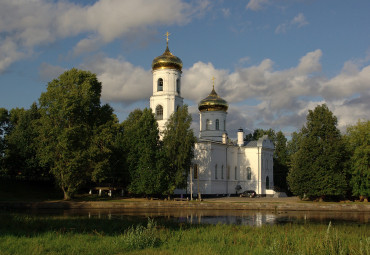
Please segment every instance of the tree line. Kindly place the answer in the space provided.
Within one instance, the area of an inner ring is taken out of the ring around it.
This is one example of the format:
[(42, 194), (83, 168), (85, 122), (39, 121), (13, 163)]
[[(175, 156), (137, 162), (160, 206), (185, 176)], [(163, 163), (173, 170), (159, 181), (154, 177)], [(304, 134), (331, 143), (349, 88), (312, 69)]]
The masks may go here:
[(362, 200), (370, 197), (370, 120), (360, 120), (354, 125), (348, 126), (345, 134), (341, 134), (340, 130), (337, 127), (337, 119), (325, 104), (317, 106), (314, 110), (309, 110), (305, 125), (301, 128), (299, 132), (293, 132), (291, 136), (291, 140), (287, 141), (285, 135), (280, 131), (276, 133), (273, 129), (266, 130), (260, 129), (256, 129), (253, 133), (246, 136), (245, 140), (256, 140), (264, 135), (268, 135), (275, 145), (275, 150), (273, 159), (274, 163), (274, 183), (276, 191), (283, 191), (304, 198), (313, 200), (318, 199), (327, 200), (349, 198), (359, 198)]
[(53, 182), (63, 191), (65, 199), (69, 199), (82, 189), (98, 185), (106, 185), (116, 187), (125, 187), (131, 194), (150, 195), (168, 195), (173, 194), (175, 188), (182, 188), (186, 186), (187, 173), (193, 157), (195, 138), (190, 126), (192, 121), (186, 106), (180, 107), (170, 118), (161, 139), (155, 117), (150, 109), (134, 110), (124, 122), (119, 122), (111, 107), (107, 104), (101, 104), (100, 100), (102, 87), (95, 74), (77, 69), (71, 69), (49, 83), (46, 92), (42, 93), (37, 103), (33, 103), (29, 109), (17, 108), (9, 110), (0, 107), (0, 177), (30, 180), (41, 180)]
[[(92, 73), (76, 69), (70, 69), (49, 83), (46, 92), (42, 93), (37, 103), (33, 103), (29, 109), (17, 108), (9, 110), (0, 107), (0, 177), (30, 180), (42, 180), (55, 183), (63, 192), (65, 199), (69, 199), (82, 189), (100, 185), (116, 187), (123, 187), (132, 194), (151, 196), (156, 195), (171, 195), (176, 188), (185, 188), (188, 174), (193, 156), (196, 139), (190, 127), (192, 119), (186, 106), (179, 108), (170, 118), (163, 133), (159, 133), (156, 119), (150, 109), (137, 109), (131, 112), (126, 120), (120, 124), (110, 105), (100, 102), (102, 85)], [(347, 128), (347, 132), (342, 135), (337, 126), (337, 119), (325, 104), (308, 111), (306, 124), (297, 132), (293, 132), (289, 142), (281, 131), (257, 129), (251, 134), (246, 136), (245, 140), (256, 140), (266, 134), (275, 143), (274, 162), (274, 182), (276, 191), (283, 191), (303, 198), (318, 199), (353, 197), (368, 198), (370, 194), (370, 120), (363, 120)]]

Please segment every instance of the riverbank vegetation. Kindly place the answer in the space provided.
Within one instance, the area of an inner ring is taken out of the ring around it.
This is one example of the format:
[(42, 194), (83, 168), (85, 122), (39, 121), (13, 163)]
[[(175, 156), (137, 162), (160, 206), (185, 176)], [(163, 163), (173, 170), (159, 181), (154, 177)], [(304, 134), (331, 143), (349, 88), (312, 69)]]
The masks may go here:
[(124, 254), (316, 254), (370, 254), (370, 244), (369, 225), (365, 224), (342, 225), (306, 224), (266, 225), (261, 227), (226, 225), (192, 225), (159, 220), (131, 218), (120, 218), (104, 219), (79, 217), (47, 216), (40, 216), (36, 217), (17, 214), (9, 214), (1, 213), (0, 218), (0, 254)]

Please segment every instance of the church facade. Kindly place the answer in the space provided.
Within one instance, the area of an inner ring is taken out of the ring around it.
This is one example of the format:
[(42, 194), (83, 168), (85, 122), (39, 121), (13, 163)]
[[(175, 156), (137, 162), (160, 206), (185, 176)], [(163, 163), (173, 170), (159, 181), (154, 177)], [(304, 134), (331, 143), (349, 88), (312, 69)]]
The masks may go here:
[[(200, 118), (199, 136), (195, 145), (193, 163), (189, 173), (187, 190), (175, 190), (179, 194), (223, 195), (238, 194), (248, 190), (253, 190), (259, 195), (273, 195), (273, 158), (274, 144), (265, 136), (256, 141), (244, 142), (244, 132), (240, 128), (237, 133), (237, 141), (230, 141), (227, 134), (227, 117), (228, 103), (217, 94), (213, 83), (213, 88), (210, 94), (198, 103)], [(168, 46), (168, 32), (167, 34), (167, 46), (165, 52), (154, 59), (152, 63), (153, 85), (153, 93), (150, 99), (150, 106), (157, 119), (160, 132), (164, 130), (166, 122), (177, 108), (183, 105), (183, 99), (181, 95), (182, 60), (171, 53)]]

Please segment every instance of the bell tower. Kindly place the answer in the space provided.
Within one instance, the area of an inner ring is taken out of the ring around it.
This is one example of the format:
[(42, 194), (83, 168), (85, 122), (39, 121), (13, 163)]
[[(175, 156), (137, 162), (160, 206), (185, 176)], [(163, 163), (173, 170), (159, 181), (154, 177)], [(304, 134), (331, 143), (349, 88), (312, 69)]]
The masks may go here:
[(173, 55), (170, 51), (168, 45), (169, 38), (167, 37), (170, 35), (167, 31), (166, 36), (167, 45), (163, 54), (155, 58), (152, 63), (153, 85), (153, 93), (150, 99), (150, 106), (157, 120), (160, 133), (164, 130), (166, 122), (167, 122), (173, 112), (175, 112), (177, 108), (183, 105), (183, 99), (181, 96), (181, 85), (182, 63), (181, 59)]
[(213, 88), (211, 92), (207, 97), (200, 101), (198, 107), (200, 114), (200, 131), (199, 135), (200, 139), (205, 139), (210, 140), (217, 141), (221, 142), (224, 134), (226, 134), (226, 119), (228, 107), (228, 103), (217, 94), (214, 88), (214, 83), (215, 79), (213, 76)]

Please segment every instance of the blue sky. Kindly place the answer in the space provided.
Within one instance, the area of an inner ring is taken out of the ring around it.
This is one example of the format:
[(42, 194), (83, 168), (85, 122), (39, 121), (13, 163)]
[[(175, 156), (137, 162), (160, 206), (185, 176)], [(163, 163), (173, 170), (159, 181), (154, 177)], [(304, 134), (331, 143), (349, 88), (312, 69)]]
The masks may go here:
[(1, 0), (0, 5), (0, 106), (9, 109), (17, 107), (28, 108), (46, 89), (47, 83), (64, 71), (73, 67), (89, 70), (97, 74), (103, 85), (102, 100), (112, 105), (121, 122), (133, 109), (148, 107), (152, 89), (151, 74), (151, 61), (157, 56), (162, 54), (165, 48), (165, 32), (170, 31), (170, 51), (183, 60), (182, 95), (190, 108), (194, 121), (193, 127), (197, 130), (199, 118), (196, 104), (210, 93), (212, 86), (211, 76), (216, 77), (215, 86), (217, 93), (229, 102), (228, 123), (230, 137), (240, 127), (250, 130), (257, 128), (271, 128), (288, 133), (299, 130), (304, 123), (307, 111), (325, 102), (337, 117), (340, 129), (344, 131), (346, 126), (353, 124), (359, 119), (370, 119), (370, 0), (347, 1), (343, 0), (316, 1), (312, 0), (236, 0), (230, 1), (134, 0), (64, 1), (28, 0)]

